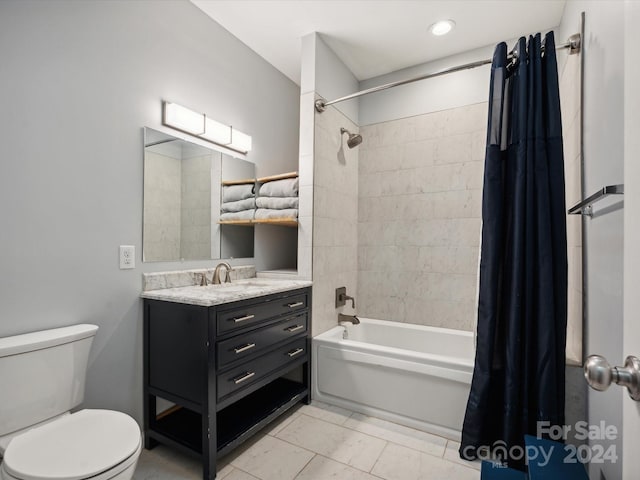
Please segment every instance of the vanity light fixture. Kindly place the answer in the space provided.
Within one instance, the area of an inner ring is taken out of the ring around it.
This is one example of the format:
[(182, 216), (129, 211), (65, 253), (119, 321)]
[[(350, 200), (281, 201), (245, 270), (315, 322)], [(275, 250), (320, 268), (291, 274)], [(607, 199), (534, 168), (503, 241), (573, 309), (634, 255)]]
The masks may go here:
[(206, 117), (205, 124), (205, 132), (199, 136), (203, 138), (217, 144), (228, 146), (231, 142), (232, 136), (232, 128)]
[(196, 112), (174, 103), (164, 102), (163, 117), (163, 124), (192, 135), (203, 135), (206, 131), (205, 115)]
[(252, 148), (252, 137), (242, 132), (231, 127), (231, 141), (228, 147), (235, 150), (243, 152), (249, 152)]
[(205, 114), (196, 112), (180, 105), (175, 103), (165, 101), (163, 104), (163, 113), (162, 124), (175, 129), (198, 137), (211, 142), (245, 154), (251, 150), (252, 146), (252, 141), (251, 136), (239, 131), (234, 128), (208, 118)]
[(436, 36), (441, 36), (446, 34), (450, 32), (455, 26), (455, 22), (452, 20), (442, 20), (430, 25), (429, 29), (432, 34)]

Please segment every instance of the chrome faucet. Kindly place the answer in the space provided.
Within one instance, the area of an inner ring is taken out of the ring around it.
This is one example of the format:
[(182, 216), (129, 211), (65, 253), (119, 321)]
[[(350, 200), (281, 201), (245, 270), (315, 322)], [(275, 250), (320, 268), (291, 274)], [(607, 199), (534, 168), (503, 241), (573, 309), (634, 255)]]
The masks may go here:
[(220, 271), (221, 267), (225, 267), (226, 273), (225, 283), (231, 283), (230, 272), (232, 268), (229, 263), (225, 262), (221, 262), (216, 266), (212, 280), (211, 284), (221, 284)]
[(340, 313), (338, 315), (338, 323), (346, 322), (350, 322), (354, 325), (360, 324), (360, 322), (359, 318), (355, 315), (347, 315)]

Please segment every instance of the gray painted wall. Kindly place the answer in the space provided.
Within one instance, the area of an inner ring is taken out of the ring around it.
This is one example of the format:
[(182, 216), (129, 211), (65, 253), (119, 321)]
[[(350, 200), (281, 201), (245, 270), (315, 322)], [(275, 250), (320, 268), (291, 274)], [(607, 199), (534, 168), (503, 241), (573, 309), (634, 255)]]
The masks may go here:
[[(361, 126), (369, 125), (458, 107), (487, 102), (489, 89), (490, 65), (479, 67), (392, 88), (360, 98), (359, 118)], [(362, 90), (389, 83), (413, 78), (468, 63), (491, 58), (495, 46), (491, 45), (387, 74), (360, 82), (358, 89)]]
[[(325, 100), (330, 101), (357, 92), (359, 88), (359, 82), (349, 69), (323, 40), (321, 34), (315, 32), (302, 37), (301, 76), (301, 87), (302, 93), (314, 92)], [(354, 123), (358, 124), (359, 99), (355, 99), (338, 103), (334, 106)]]
[[(584, 164), (585, 194), (589, 195), (605, 185), (623, 183), (624, 97), (624, 30), (624, 2), (606, 2), (574, 1), (567, 3), (558, 35), (560, 39), (579, 31), (580, 12), (586, 11), (586, 22), (583, 54), (585, 59), (584, 98)], [(623, 213), (619, 199), (605, 200), (595, 210), (612, 210), (605, 214), (596, 216), (584, 222), (586, 266), (584, 273), (586, 281), (586, 346), (584, 355), (602, 354), (613, 364), (620, 365), (627, 353), (622, 351), (623, 287)], [(622, 409), (623, 389), (615, 387), (605, 392), (588, 391), (588, 422), (596, 425), (601, 421), (622, 428)], [(617, 463), (591, 464), (591, 478), (600, 479), (600, 471), (610, 480), (622, 477), (621, 458)], [(614, 442), (618, 455), (622, 454), (621, 443), (619, 439)], [(596, 441), (604, 446), (609, 446), (606, 442)]]
[[(130, 2), (98, 1), (0, 1), (0, 144), (0, 314), (0, 336), (84, 322), (96, 323), (100, 328), (91, 353), (85, 405), (122, 410), (142, 419), (142, 303), (139, 297), (142, 272), (211, 266), (215, 261), (141, 264), (142, 242), (143, 126), (160, 127), (162, 98), (205, 112), (252, 135), (254, 150), (248, 155), (256, 162), (258, 176), (297, 169), (298, 146), (299, 88), (186, 0)], [(122, 244), (136, 245), (136, 269), (118, 270), (118, 246)], [(256, 255), (271, 255), (264, 249), (256, 249)]]

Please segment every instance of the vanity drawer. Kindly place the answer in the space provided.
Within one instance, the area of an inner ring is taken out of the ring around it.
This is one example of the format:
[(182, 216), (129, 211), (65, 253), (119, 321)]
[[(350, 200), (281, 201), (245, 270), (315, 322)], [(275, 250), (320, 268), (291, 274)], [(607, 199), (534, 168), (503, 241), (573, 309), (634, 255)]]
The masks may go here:
[(303, 312), (272, 325), (222, 341), (217, 343), (217, 364), (219, 368), (231, 363), (240, 359), (249, 358), (269, 347), (290, 338), (307, 332), (308, 324), (308, 312)]
[(231, 309), (218, 311), (216, 313), (217, 334), (222, 334), (230, 332), (234, 330), (257, 324), (270, 318), (289, 313), (305, 309), (308, 303), (306, 292), (297, 295), (277, 297), (261, 301), (261, 302)]
[(290, 362), (306, 356), (307, 352), (307, 338), (303, 337), (273, 351), (248, 361), (224, 373), (217, 374), (217, 396), (218, 400), (228, 395), (249, 385)]

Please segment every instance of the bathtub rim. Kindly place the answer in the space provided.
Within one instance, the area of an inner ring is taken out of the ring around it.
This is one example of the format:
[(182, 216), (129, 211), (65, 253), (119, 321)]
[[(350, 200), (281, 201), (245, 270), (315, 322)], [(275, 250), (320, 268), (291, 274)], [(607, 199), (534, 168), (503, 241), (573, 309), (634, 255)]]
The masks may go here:
[[(367, 323), (392, 326), (395, 328), (413, 330), (429, 331), (434, 333), (439, 332), (450, 334), (455, 336), (474, 337), (475, 335), (473, 331), (453, 329), (445, 327), (429, 326), (425, 325), (376, 319), (365, 317), (358, 317), (361, 323)], [(319, 339), (330, 338), (329, 332), (335, 332), (338, 327), (345, 328), (341, 325), (336, 325), (336, 326), (324, 332), (313, 337), (315, 339)], [(357, 326), (351, 326), (351, 328), (357, 328)]]
[[(406, 361), (418, 360), (432, 362), (438, 366), (459, 368), (467, 372), (473, 372), (475, 360), (475, 342), (472, 346), (473, 350), (469, 358), (445, 355), (434, 354), (371, 343), (341, 338), (346, 327), (339, 325), (312, 338), (314, 344), (332, 345), (337, 344), (359, 351), (369, 353), (380, 352), (393, 358)], [(445, 328), (395, 322), (365, 318), (360, 318), (361, 323), (367, 323), (397, 327), (401, 327), (408, 330), (419, 330), (434, 333), (443, 333), (461, 337), (474, 338), (473, 332)], [(358, 328), (357, 325), (350, 328)]]

